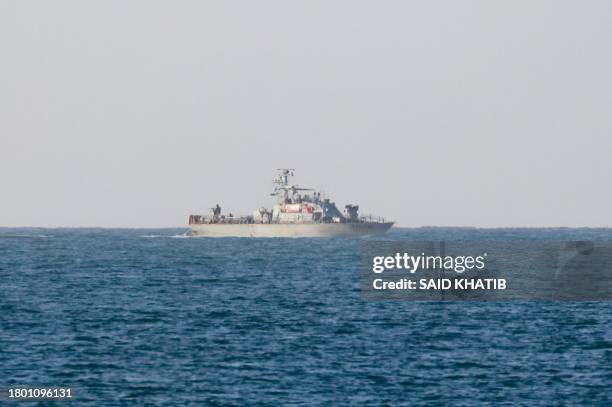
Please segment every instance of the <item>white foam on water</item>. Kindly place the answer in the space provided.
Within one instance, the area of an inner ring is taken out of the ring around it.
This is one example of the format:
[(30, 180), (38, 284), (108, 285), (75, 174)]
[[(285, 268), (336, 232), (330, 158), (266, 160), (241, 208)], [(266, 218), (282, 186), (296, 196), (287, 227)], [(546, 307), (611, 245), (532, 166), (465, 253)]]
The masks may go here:
[(37, 235), (17, 234), (0, 234), (0, 238), (50, 238), (55, 237), (52, 235), (45, 235), (43, 234)]
[(189, 238), (193, 237), (188, 233), (190, 232), (185, 232), (184, 234), (168, 235), (154, 235), (156, 234), (148, 235), (142, 235), (139, 237), (144, 238)]
[(186, 233), (182, 234), (170, 236), (172, 238), (189, 238), (194, 237), (188, 232), (184, 232)]

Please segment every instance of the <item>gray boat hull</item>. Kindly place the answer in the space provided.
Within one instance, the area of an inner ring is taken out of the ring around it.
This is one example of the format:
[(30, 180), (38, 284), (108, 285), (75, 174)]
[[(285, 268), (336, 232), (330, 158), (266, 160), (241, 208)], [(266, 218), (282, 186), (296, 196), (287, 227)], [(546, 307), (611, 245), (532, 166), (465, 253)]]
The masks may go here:
[(279, 237), (351, 237), (381, 235), (387, 232), (392, 226), (393, 222), (377, 223), (374, 222), (370, 223), (328, 223), (278, 224), (229, 224), (225, 223), (195, 224), (190, 225), (193, 236), (214, 237), (266, 237), (270, 238)]

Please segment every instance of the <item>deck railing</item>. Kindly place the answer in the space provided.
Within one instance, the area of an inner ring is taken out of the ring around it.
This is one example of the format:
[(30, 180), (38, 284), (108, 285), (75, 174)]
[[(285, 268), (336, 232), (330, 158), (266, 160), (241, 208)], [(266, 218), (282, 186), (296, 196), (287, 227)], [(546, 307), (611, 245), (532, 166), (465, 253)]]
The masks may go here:
[(189, 224), (227, 224), (248, 224), (255, 223), (254, 219), (249, 216), (229, 216), (217, 217), (197, 215), (190, 215), (189, 220)]
[(359, 217), (359, 221), (363, 223), (385, 223), (389, 221), (383, 217), (370, 214), (366, 214)]
[[(198, 215), (190, 215), (189, 220), (189, 225), (198, 224), (245, 224), (264, 223), (256, 220), (251, 216), (226, 216), (218, 217)], [(357, 222), (362, 223), (384, 223), (389, 222), (384, 217), (368, 214), (359, 217)], [(300, 221), (295, 222), (281, 222), (284, 223), (303, 223)]]

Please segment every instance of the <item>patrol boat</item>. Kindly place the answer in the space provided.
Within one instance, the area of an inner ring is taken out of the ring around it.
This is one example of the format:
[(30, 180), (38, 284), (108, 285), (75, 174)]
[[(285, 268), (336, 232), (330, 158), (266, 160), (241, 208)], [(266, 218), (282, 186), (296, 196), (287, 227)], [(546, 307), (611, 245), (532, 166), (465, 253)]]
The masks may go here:
[(320, 193), (311, 188), (302, 188), (291, 183), (290, 179), (294, 174), (294, 169), (280, 169), (274, 181), (274, 190), (271, 195), (277, 197), (277, 203), (270, 209), (262, 207), (249, 216), (236, 217), (232, 214), (222, 214), (221, 207), (217, 204), (211, 211), (211, 215), (189, 215), (189, 224), (192, 236), (223, 237), (350, 237), (385, 234), (394, 224), (380, 217), (366, 216), (359, 216), (359, 205), (346, 204), (342, 213), (329, 198), (322, 198)]

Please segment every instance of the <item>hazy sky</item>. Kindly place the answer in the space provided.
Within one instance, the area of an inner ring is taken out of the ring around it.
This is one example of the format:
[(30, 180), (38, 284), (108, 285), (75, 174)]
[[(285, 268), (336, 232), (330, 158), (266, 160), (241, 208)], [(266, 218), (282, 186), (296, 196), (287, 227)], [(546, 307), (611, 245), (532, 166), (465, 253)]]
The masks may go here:
[(612, 1), (288, 1), (61, 1), (0, 1), (0, 226), (184, 226), (190, 213), (204, 212), (216, 203), (236, 213), (246, 213), (270, 202), (271, 181), (277, 167), (295, 167), (297, 183), (327, 190), (338, 204), (359, 203), (363, 210), (396, 219), (401, 226), (442, 225), (501, 226), (612, 226)]

